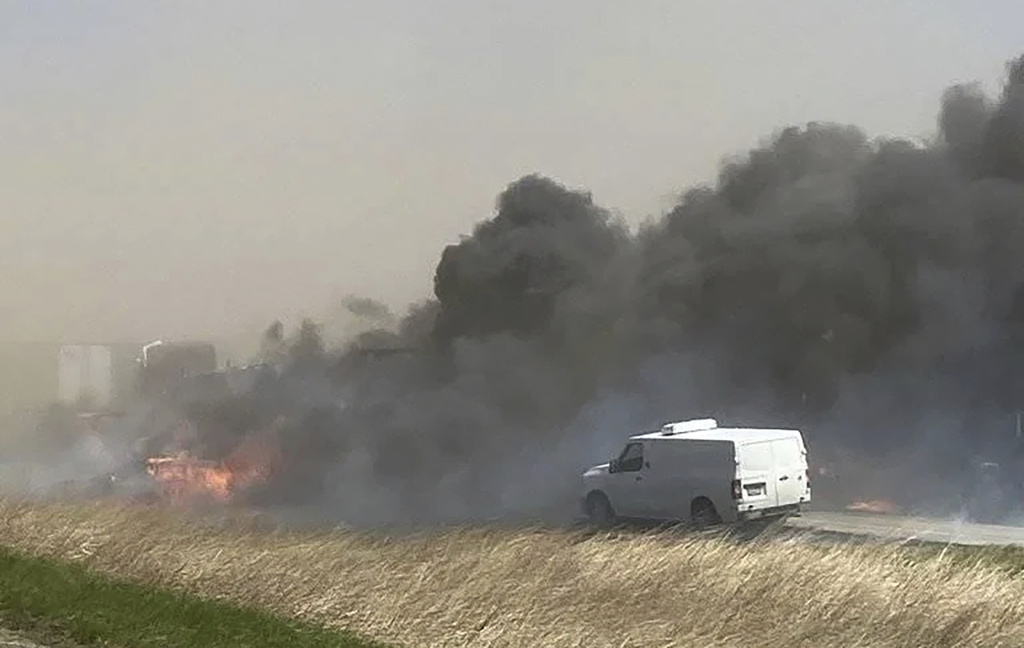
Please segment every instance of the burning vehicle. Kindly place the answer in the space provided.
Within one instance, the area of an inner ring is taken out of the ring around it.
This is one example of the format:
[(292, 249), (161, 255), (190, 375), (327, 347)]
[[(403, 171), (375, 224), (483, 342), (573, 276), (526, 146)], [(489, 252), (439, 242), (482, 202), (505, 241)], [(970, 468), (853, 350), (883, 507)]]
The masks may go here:
[(54, 405), (52, 414), (37, 424), (38, 437), (71, 448), (70, 455), (103, 457), (89, 466), (71, 470), (81, 476), (56, 483), (56, 492), (65, 497), (99, 497), (174, 504), (209, 503), (228, 504), (238, 500), (240, 494), (268, 480), (280, 462), (275, 429), (261, 435), (259, 418), (238, 420), (236, 398), (250, 390), (263, 370), (218, 370), (214, 346), (204, 342), (156, 342), (142, 346), (131, 392), (120, 397), (122, 409), (112, 414), (104, 410)]
[(198, 458), (184, 451), (174, 456), (151, 457), (147, 461), (146, 471), (157, 485), (157, 492), (168, 502), (174, 504), (210, 503), (230, 504), (249, 487), (265, 483), (270, 477), (276, 461), (268, 455), (258, 457), (232, 457), (220, 462)]

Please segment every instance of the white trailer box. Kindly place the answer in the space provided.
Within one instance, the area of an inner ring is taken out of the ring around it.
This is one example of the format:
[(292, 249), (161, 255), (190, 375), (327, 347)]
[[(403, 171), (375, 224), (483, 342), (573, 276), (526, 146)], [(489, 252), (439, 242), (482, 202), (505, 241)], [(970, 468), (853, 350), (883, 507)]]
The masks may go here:
[(633, 518), (686, 521), (701, 524), (739, 521), (764, 517), (783, 517), (799, 513), (810, 501), (810, 485), (806, 451), (800, 431), (780, 429), (720, 428), (714, 418), (668, 424), (662, 430), (630, 437), (619, 456), (608, 463), (595, 466), (584, 473), (581, 505), (587, 516), (596, 521), (607, 521), (614, 518)]
[(115, 395), (115, 381), (112, 348), (104, 345), (65, 345), (60, 348), (58, 358), (58, 400), (64, 404), (75, 405), (86, 403), (98, 407), (108, 406)]

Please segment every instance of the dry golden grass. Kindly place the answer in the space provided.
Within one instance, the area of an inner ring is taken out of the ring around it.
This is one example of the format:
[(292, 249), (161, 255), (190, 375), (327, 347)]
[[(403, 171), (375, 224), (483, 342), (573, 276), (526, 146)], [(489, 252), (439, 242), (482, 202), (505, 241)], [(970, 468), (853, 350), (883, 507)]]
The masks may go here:
[(534, 530), (461, 530), (389, 540), (351, 533), (260, 532), (207, 526), (158, 512), (105, 505), (28, 505), (0, 501), (0, 543), (37, 554), (86, 562), (100, 571), (187, 588), (205, 595), (261, 604), (280, 612), (321, 621), (379, 639), (409, 646), (634, 646), (885, 647), (894, 646), (1024, 646), (1024, 580), (993, 569), (955, 565), (943, 557), (911, 560), (900, 548), (872, 546), (817, 546), (791, 540), (735, 544), (724, 540), (661, 535), (587, 536), (577, 533)]

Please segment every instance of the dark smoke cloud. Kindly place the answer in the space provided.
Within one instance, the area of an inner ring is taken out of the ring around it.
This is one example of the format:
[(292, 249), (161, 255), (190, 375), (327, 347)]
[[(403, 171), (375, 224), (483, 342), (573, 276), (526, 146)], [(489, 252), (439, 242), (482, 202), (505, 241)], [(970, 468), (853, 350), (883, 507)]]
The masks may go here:
[(856, 127), (826, 123), (787, 128), (747, 155), (724, 163), (716, 183), (687, 191), (672, 211), (634, 234), (585, 193), (533, 174), (512, 182), (498, 198), (495, 215), (440, 255), (433, 296), (398, 321), (372, 300), (348, 300), (347, 308), (375, 326), (341, 349), (326, 349), (316, 325), (308, 321), (289, 338), (277, 324), (265, 336), (263, 359), (276, 368), (248, 392), (206, 413), (210, 433), (232, 439), (283, 418), (282, 442), (290, 468), (258, 495), (265, 504), (313, 504), (332, 517), (363, 524), (564, 513), (574, 500), (579, 471), (615, 452), (629, 433), (667, 421), (708, 415), (739, 423), (801, 425), (813, 448), (852, 447), (880, 461), (893, 452), (902, 470), (890, 485), (912, 498), (935, 486), (927, 473), (950, 475), (977, 454), (1004, 453), (1012, 436), (1013, 413), (1024, 401), (1024, 63), (1024, 58), (1011, 62), (1002, 95), (992, 101), (973, 86), (956, 86), (943, 94), (935, 141), (873, 140)]
[[(1024, 246), (1024, 63), (1012, 62), (1002, 96), (992, 102), (973, 86), (954, 86), (943, 95), (935, 141), (873, 140), (856, 127), (819, 122), (786, 129), (742, 158), (725, 162), (714, 186), (693, 188), (666, 216), (634, 235), (587, 194), (535, 175), (520, 178), (498, 196), (496, 214), (442, 253), (435, 277), (435, 299), (418, 306), (399, 325), (359, 339), (347, 349), (325, 354), (308, 325), (291, 346), (291, 360), (269, 389), (277, 395), (266, 415), (289, 414), (288, 455), (302, 463), (303, 486), (267, 491), (326, 502), (339, 517), (366, 523), (538, 513), (573, 501), (579, 470), (612, 454), (628, 433), (672, 419), (708, 415), (754, 423), (802, 424), (813, 444), (837, 443), (881, 454), (899, 451), (906, 467), (950, 470), (1012, 436), (1012, 415), (1024, 397)], [(382, 320), (387, 314), (366, 301), (357, 308)]]

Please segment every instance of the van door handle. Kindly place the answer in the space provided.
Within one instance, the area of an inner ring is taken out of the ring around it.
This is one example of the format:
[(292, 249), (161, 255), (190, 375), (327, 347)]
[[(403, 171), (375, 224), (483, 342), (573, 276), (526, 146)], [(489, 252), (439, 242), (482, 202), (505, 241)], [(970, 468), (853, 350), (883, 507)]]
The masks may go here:
[(780, 481), (785, 481), (789, 479), (789, 476), (787, 475), (783, 475), (785, 476), (780, 477)]
[(637, 476), (635, 479), (636, 482), (642, 481), (643, 477), (641, 476)]

